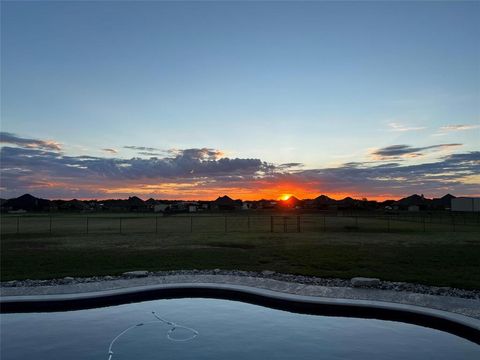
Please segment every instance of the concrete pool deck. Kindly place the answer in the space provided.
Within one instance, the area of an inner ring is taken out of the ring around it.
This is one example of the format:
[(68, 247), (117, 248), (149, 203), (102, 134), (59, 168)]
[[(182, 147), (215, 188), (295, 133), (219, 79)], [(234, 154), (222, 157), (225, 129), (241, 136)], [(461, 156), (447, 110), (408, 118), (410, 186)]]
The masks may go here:
[(139, 290), (157, 287), (164, 285), (187, 284), (191, 285), (200, 284), (212, 286), (217, 285), (229, 285), (271, 291), (277, 293), (305, 296), (311, 298), (362, 301), (369, 301), (391, 303), (427, 308), (464, 316), (469, 318), (480, 327), (480, 299), (467, 299), (458, 297), (433, 295), (410, 292), (364, 288), (323, 286), (276, 280), (266, 277), (259, 277), (216, 274), (178, 274), (180, 275), (151, 276), (132, 278), (118, 278), (114, 279), (88, 282), (80, 282), (69, 284), (23, 287), (0, 287), (2, 303), (26, 299), (35, 299), (62, 298), (57, 295), (69, 295), (68, 298), (72, 298), (111, 292), (125, 291), (132, 292)]

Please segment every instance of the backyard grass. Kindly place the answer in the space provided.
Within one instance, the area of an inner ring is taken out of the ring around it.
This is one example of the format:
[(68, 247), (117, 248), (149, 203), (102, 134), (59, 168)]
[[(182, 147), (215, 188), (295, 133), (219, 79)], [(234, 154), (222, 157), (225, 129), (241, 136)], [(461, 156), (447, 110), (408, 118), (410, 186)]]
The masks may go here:
[(441, 286), (450, 286), (468, 289), (480, 289), (480, 237), (478, 232), (411, 232), (407, 233), (365, 232), (345, 232), (271, 233), (267, 232), (161, 233), (132, 233), (76, 234), (72, 235), (35, 233), (29, 234), (3, 234), (1, 240), (1, 280), (44, 279), (76, 276), (114, 275), (133, 270), (215, 269), (233, 269), (257, 271), (270, 270), (285, 273), (343, 278), (350, 278), (355, 276), (378, 277), (385, 280), (410, 282)]

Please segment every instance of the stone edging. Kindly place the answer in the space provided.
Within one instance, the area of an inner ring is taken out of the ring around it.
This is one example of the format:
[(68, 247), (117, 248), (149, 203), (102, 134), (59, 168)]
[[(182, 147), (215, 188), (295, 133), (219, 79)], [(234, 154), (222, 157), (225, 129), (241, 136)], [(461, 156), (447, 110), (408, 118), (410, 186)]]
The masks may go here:
[[(261, 272), (213, 269), (215, 270), (180, 270), (149, 272), (147, 271), (132, 271), (119, 276), (68, 277), (61, 279), (39, 280), (17, 280), (0, 282), (0, 288), (19, 288), (45, 286), (70, 285), (76, 284), (117, 280), (148, 276), (151, 277), (179, 275), (220, 275), (229, 276), (265, 278), (308, 285), (326, 286), (335, 287), (352, 287), (351, 280), (340, 279), (336, 278), (323, 278), (299, 275), (277, 273), (273, 271), (265, 270)], [(468, 290), (450, 287), (444, 287), (432, 286), (402, 282), (396, 282), (382, 280), (362, 287), (366, 288), (423, 294), (445, 296), (451, 296), (460, 298), (480, 300), (480, 290)]]
[[(455, 313), (478, 319), (480, 319), (480, 300), (440, 295), (421, 294), (413, 292), (364, 287), (360, 288), (354, 288), (345, 284), (348, 281), (342, 280), (343, 284), (337, 284), (338, 280), (301, 277), (290, 275), (286, 275), (269, 272), (265, 274), (244, 272), (239, 276), (239, 272), (201, 271), (196, 273), (192, 271), (177, 271), (159, 274), (157, 273), (137, 272), (133, 274), (115, 277), (89, 278), (55, 281), (51, 281), (41, 286), (18, 287), (1, 287), (1, 293), (4, 300), (16, 296), (47, 296), (63, 294), (78, 294), (167, 284), (202, 283), (240, 285), (291, 294), (321, 298), (379, 301), (409, 305), (413, 305)], [(316, 281), (333, 285), (317, 285)], [(293, 281), (278, 280), (286, 277)], [(314, 281), (301, 281), (305, 279)]]
[(480, 320), (454, 313), (411, 305), (384, 302), (380, 301), (327, 298), (285, 293), (241, 285), (210, 283), (184, 283), (182, 284), (171, 284), (151, 285), (111, 290), (83, 293), (48, 295), (10, 296), (2, 298), (0, 303), (2, 312), (27, 312), (71, 310), (91, 308), (164, 298), (200, 297), (226, 299), (246, 302), (278, 309), (308, 314), (370, 318), (398, 321), (415, 324), (449, 332), (480, 344)]

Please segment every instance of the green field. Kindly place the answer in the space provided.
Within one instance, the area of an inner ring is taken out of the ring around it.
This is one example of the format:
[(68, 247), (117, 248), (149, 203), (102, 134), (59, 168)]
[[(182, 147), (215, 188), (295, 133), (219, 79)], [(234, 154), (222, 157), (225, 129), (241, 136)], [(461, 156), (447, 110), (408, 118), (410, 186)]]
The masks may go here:
[(301, 232), (297, 232), (298, 220), (296, 216), (274, 218), (273, 231), (270, 216), (258, 217), (239, 216), (227, 218), (227, 232), (224, 216), (199, 217), (181, 216), (156, 219), (152, 216), (123, 216), (121, 234), (118, 215), (106, 217), (89, 217), (89, 234), (82, 231), (79, 221), (85, 221), (85, 215), (76, 217), (52, 217), (53, 231), (49, 231), (50, 216), (28, 218), (23, 216), (24, 232), (16, 235), (14, 225), (8, 224), (16, 218), (2, 217), (1, 258), (1, 281), (16, 279), (44, 279), (71, 276), (113, 275), (132, 270), (210, 269), (273, 270), (278, 272), (328, 277), (349, 278), (355, 276), (379, 277), (386, 280), (413, 282), (441, 286), (451, 286), (469, 289), (480, 289), (480, 233), (476, 224), (456, 224), (455, 233), (450, 225), (425, 221), (391, 220), (388, 233), (386, 219), (367, 219), (351, 217), (326, 217), (326, 228), (321, 217), (300, 217)]
[(315, 214), (258, 214), (250, 215), (246, 213), (222, 214), (181, 214), (173, 216), (157, 216), (153, 214), (86, 214), (27, 215), (17, 216), (11, 215), (1, 216), (1, 234), (65, 234), (72, 235), (117, 233), (200, 233), (239, 232), (282, 232), (286, 233), (297, 232), (384, 232), (401, 233), (408, 232), (412, 233), (423, 232), (473, 232), (480, 233), (480, 216), (456, 216), (441, 214), (426, 215), (418, 214), (387, 215), (367, 214), (340, 216), (330, 214), (326, 216)]

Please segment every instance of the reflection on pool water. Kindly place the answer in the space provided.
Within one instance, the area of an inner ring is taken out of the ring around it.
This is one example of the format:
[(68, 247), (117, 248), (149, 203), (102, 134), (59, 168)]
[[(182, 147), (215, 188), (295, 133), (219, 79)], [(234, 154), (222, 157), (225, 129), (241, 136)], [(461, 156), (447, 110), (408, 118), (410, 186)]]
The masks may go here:
[[(297, 314), (234, 301), (207, 299), (176, 299), (150, 301), (96, 309), (51, 313), (1, 314), (1, 360), (26, 359), (108, 359), (109, 346), (115, 338), (128, 328), (112, 345), (112, 360), (129, 359), (141, 360), (154, 359), (193, 359), (198, 360), (235, 359), (366, 359), (480, 359), (480, 346), (459, 337), (440, 331), (409, 324), (387, 321)], [(194, 330), (198, 332), (198, 336), (192, 336)], [(164, 321), (158, 320), (155, 315)]]

